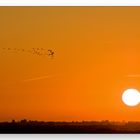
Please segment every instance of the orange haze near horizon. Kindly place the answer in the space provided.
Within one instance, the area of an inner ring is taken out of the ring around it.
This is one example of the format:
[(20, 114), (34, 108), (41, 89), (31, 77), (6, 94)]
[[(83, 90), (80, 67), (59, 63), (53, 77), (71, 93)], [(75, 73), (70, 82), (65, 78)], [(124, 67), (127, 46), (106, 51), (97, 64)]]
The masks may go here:
[[(129, 107), (123, 104), (121, 97), (124, 90), (128, 88), (135, 88), (140, 90), (140, 76), (128, 76), (131, 75), (140, 75), (140, 7), (0, 7), (0, 113), (1, 111), (0, 121), (10, 120), (12, 119), (19, 120), (24, 118), (33, 120), (54, 121), (78, 121), (87, 120), (136, 121), (140, 121), (140, 105), (133, 107)], [(37, 48), (39, 47), (54, 50), (55, 54), (54, 58), (51, 59), (47, 56), (40, 56), (24, 53), (14, 53), (6, 51), (2, 51), (2, 47), (10, 48), (28, 49)]]

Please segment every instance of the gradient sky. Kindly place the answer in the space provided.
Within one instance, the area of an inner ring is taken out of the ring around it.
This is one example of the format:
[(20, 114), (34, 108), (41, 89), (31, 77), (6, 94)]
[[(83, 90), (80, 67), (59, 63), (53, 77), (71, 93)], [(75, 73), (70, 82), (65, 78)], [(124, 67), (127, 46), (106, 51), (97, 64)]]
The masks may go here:
[[(70, 121), (93, 120), (107, 120), (118, 121), (127, 120), (140, 121), (140, 105), (133, 107), (129, 107), (122, 103), (121, 97), (124, 90), (128, 88), (135, 88), (140, 90), (140, 76), (128, 76), (131, 75), (140, 75), (140, 7), (0, 7), (0, 115), (0, 121), (15, 119), (19, 120), (24, 118), (33, 120), (56, 121)], [(52, 60), (47, 56), (39, 56), (26, 53), (13, 53), (1, 50), (3, 47), (31, 49), (34, 47), (39, 48), (51, 49), (55, 51), (55, 56)]]

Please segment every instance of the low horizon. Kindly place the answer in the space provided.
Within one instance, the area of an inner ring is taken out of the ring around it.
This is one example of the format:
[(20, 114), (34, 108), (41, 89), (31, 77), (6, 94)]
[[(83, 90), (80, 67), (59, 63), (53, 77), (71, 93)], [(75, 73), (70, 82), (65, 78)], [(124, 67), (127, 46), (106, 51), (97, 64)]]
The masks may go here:
[(117, 122), (122, 123), (135, 122), (136, 124), (136, 122), (140, 123), (140, 121), (128, 121), (122, 120), (122, 121), (108, 120), (78, 120), (80, 121), (77, 120), (73, 121), (75, 120), (71, 121), (61, 121), (63, 120), (59, 121), (60, 120), (56, 121), (53, 121), (49, 120), (51, 121), (43, 120), (36, 120), (24, 119), (18, 120), (12, 119), (10, 120), (0, 121), (0, 123), (6, 122), (10, 122), (9, 123), (14, 121), (15, 122), (27, 121), (28, 122), (32, 121), (35, 122), (47, 122), (45, 123), (50, 122), (55, 122), (53, 123), (58, 122), (63, 122), (61, 123), (66, 122), (70, 123), (69, 122), (73, 123), (80, 122), (80, 123), (84, 122), (82, 123), (86, 122), (84, 123), (89, 122), (107, 122), (112, 123)]

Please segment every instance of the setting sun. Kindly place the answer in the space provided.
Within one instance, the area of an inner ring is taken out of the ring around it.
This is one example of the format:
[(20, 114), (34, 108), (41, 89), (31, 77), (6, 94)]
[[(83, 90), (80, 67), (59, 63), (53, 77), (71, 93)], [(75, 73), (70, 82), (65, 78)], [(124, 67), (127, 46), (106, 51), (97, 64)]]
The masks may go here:
[(129, 106), (135, 106), (139, 104), (140, 102), (140, 92), (138, 90), (134, 89), (128, 89), (124, 91), (122, 96), (122, 100), (124, 103), (125, 104)]

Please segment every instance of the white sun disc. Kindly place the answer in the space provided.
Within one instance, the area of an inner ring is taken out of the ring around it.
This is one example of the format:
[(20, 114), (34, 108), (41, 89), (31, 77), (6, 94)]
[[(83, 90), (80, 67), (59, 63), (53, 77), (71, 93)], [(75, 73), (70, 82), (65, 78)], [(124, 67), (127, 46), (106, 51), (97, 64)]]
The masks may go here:
[(134, 89), (128, 89), (124, 91), (122, 95), (122, 100), (124, 103), (125, 104), (129, 106), (135, 106), (139, 104), (140, 102), (140, 92), (138, 90)]

